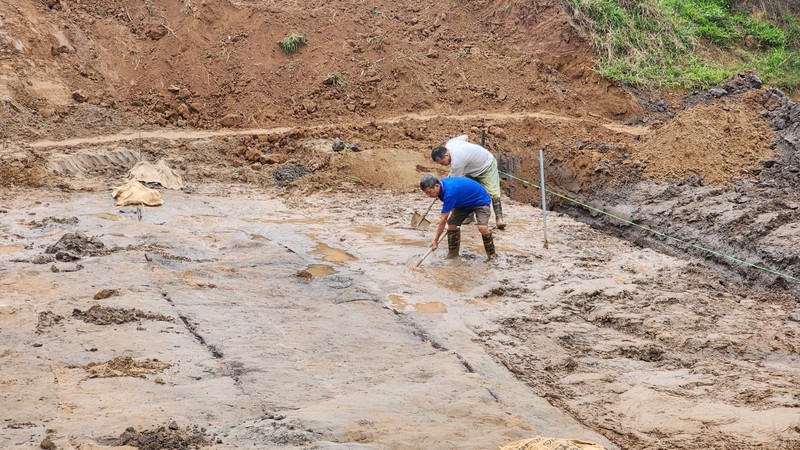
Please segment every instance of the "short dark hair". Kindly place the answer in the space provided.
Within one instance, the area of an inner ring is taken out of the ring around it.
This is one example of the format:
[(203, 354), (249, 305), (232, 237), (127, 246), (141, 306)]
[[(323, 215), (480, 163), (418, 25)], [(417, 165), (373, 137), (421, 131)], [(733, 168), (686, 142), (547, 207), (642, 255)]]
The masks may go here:
[(431, 153), (431, 157), (433, 161), (437, 162), (445, 157), (447, 150), (445, 147), (438, 146), (433, 148)]
[(439, 182), (438, 178), (431, 174), (427, 174), (422, 177), (420, 182), (420, 186), (421, 190), (425, 191), (427, 189), (434, 188)]

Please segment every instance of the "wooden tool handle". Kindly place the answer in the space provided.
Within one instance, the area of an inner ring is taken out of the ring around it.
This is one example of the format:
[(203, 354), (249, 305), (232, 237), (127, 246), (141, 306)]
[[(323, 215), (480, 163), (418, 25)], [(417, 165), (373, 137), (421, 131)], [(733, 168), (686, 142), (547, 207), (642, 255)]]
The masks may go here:
[[(434, 249), (433, 248), (429, 248), (425, 254), (419, 259), (415, 267), (418, 267)], [(438, 242), (441, 242), (444, 237), (446, 234), (446, 232), (439, 237)]]

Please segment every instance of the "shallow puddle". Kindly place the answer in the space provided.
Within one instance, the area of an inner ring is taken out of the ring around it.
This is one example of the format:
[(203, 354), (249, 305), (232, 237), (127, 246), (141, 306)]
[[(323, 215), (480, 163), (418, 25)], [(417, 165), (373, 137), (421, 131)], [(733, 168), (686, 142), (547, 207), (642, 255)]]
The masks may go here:
[(416, 312), (436, 314), (447, 313), (448, 311), (446, 305), (440, 302), (432, 302), (412, 304), (411, 305), (406, 301), (402, 295), (396, 294), (389, 294), (387, 298), (391, 304), (391, 308), (397, 311), (404, 311), (408, 310), (409, 306)]
[(430, 302), (426, 303), (414, 304), (414, 308), (417, 312), (428, 313), (446, 313), (448, 312), (447, 308), (445, 304), (440, 302)]
[(389, 294), (387, 297), (390, 302), (393, 309), (397, 311), (403, 311), (408, 305), (402, 296), (397, 294)]
[(318, 277), (324, 276), (333, 275), (338, 273), (333, 267), (323, 264), (310, 264), (305, 270), (313, 276)]
[(317, 218), (278, 218), (274, 219), (256, 219), (255, 222), (266, 223), (284, 224), (288, 223), (311, 224), (318, 224), (323, 223)]
[(470, 299), (465, 301), (466, 304), (476, 306), (497, 306), (497, 297), (490, 297), (488, 298), (476, 298)]
[(318, 254), (322, 255), (324, 260), (330, 262), (337, 264), (342, 264), (351, 261), (355, 261), (357, 258), (343, 250), (329, 246), (323, 243), (318, 243), (315, 249), (307, 253), (312, 254)]
[(104, 213), (95, 213), (93, 214), (84, 214), (83, 216), (95, 217), (107, 220), (114, 221), (119, 221), (121, 220), (120, 216), (114, 214)]

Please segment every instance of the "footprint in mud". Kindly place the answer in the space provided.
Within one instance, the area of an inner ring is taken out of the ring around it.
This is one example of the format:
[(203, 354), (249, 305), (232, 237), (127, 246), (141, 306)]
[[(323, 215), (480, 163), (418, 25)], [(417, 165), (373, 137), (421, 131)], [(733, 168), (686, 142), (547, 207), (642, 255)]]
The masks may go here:
[(47, 328), (50, 328), (62, 322), (64, 317), (56, 314), (49, 311), (39, 312), (38, 320), (36, 328), (36, 333), (39, 334), (43, 333)]

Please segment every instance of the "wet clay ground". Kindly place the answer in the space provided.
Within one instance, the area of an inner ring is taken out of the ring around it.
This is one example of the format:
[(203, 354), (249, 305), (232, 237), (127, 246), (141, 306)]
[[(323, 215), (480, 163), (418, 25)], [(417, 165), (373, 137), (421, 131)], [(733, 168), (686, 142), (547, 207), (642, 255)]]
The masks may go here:
[[(165, 206), (145, 209), (114, 207), (110, 192), (48, 192), (18, 190), (0, 203), (0, 307), (2, 448), (35, 448), (51, 442), (58, 448), (96, 449), (125, 443), (147, 449), (144, 437), (162, 436), (161, 445), (183, 441), (215, 448), (293, 448), (490, 449), (534, 435), (589, 439), (611, 448), (760, 448), (787, 449), (800, 447), (800, 394), (797, 389), (800, 310), (789, 294), (753, 291), (692, 260), (679, 260), (602, 234), (555, 212), (548, 215), (549, 249), (542, 249), (542, 214), (527, 205), (508, 202), (509, 229), (495, 232), (499, 260), (486, 264), (477, 229), (465, 227), (460, 261), (446, 261), (440, 249), (415, 268), (433, 233), (408, 227), (412, 210), (424, 210), (429, 202), (421, 195), (380, 192), (322, 192), (299, 199), (249, 187), (202, 185), (185, 193), (163, 192)], [(71, 252), (77, 259), (36, 264), (65, 234), (81, 232), (92, 245), (92, 253)]]

